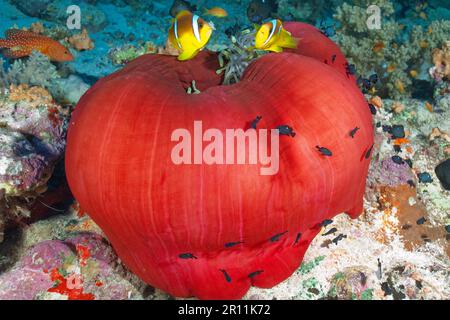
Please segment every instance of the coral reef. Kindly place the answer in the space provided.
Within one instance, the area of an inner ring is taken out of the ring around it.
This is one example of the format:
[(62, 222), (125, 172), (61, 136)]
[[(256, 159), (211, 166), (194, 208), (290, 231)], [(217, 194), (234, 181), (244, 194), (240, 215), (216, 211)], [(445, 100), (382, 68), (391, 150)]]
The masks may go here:
[(62, 156), (65, 146), (65, 134), (68, 118), (68, 111), (53, 103), (52, 97), (44, 88), (22, 84), (18, 86), (10, 85), (9, 94), (2, 96), (0, 103), (0, 188), (2, 190), (0, 198), (0, 214), (1, 226), (5, 227), (7, 221), (31, 216), (30, 209), (38, 196), (42, 195), (47, 189), (47, 183), (51, 176), (56, 163)]
[[(395, 19), (395, 12), (393, 4), (386, 0), (371, 1), (361, 0), (355, 5), (344, 3), (338, 8), (334, 17), (339, 23), (337, 34), (335, 39), (351, 62), (355, 64), (360, 75), (366, 76), (377, 73), (382, 84), (378, 89), (381, 96), (396, 99), (403, 97), (410, 96), (413, 92), (415, 80), (414, 76), (424, 77), (428, 81), (427, 72), (423, 72), (423, 66), (431, 60), (432, 48), (440, 47), (447, 40), (450, 33), (450, 21), (432, 21), (425, 26), (419, 24), (410, 28)], [(370, 5), (378, 5), (383, 13), (380, 29), (369, 30), (367, 23), (369, 16), (367, 9)]]
[(110, 50), (109, 55), (112, 61), (116, 65), (122, 65), (127, 63), (145, 54), (152, 54), (157, 52), (158, 48), (151, 42), (144, 43), (145, 44), (137, 46), (132, 45), (128, 45)]
[(81, 33), (77, 34), (74, 35), (68, 38), (67, 41), (73, 48), (79, 51), (87, 50), (91, 50), (95, 48), (94, 43), (90, 37), (89, 36), (87, 29), (83, 29)]

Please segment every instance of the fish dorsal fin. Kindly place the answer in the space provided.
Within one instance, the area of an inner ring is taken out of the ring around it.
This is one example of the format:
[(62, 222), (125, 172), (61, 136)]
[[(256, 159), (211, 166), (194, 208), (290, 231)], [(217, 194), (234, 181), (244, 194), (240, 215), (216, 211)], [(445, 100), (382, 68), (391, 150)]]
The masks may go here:
[(177, 15), (175, 19), (179, 19), (184, 16), (192, 15), (193, 14), (189, 11), (187, 10), (184, 10), (180, 11)]
[(29, 31), (22, 30), (18, 29), (10, 29), (5, 32), (6, 39), (11, 40), (16, 40), (26, 38), (41, 38), (44, 37), (36, 33)]

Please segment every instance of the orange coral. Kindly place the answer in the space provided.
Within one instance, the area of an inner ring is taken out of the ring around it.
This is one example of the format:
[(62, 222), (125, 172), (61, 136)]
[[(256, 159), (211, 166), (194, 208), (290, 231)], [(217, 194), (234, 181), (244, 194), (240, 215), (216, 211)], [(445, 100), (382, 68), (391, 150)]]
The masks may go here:
[(84, 28), (81, 33), (72, 36), (67, 39), (67, 40), (73, 48), (77, 50), (77, 51), (90, 50), (94, 49), (94, 44), (88, 33), (87, 29)]
[(50, 105), (53, 103), (53, 99), (50, 93), (45, 89), (41, 87), (36, 86), (30, 87), (25, 84), (21, 84), (17, 86), (15, 85), (10, 85), (10, 89), (9, 100), (16, 102), (21, 101), (25, 101), (29, 103), (33, 107), (44, 105)]
[(433, 50), (432, 54), (433, 58), (433, 62), (436, 68), (437, 73), (443, 78), (445, 77), (449, 77), (450, 75), (450, 41), (448, 41), (443, 45), (442, 49), (437, 48)]

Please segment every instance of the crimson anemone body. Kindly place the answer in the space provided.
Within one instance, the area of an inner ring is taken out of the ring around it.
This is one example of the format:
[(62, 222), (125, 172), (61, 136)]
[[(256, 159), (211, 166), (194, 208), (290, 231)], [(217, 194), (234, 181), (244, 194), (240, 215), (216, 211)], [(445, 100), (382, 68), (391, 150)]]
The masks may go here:
[[(204, 52), (189, 62), (178, 62), (174, 57), (151, 55), (140, 57), (120, 71), (98, 82), (81, 100), (75, 110), (69, 129), (66, 163), (69, 184), (77, 200), (103, 230), (124, 263), (146, 282), (178, 297), (195, 296), (202, 299), (228, 299), (241, 298), (251, 286), (269, 288), (288, 278), (299, 266), (310, 243), (319, 231), (321, 222), (344, 211), (355, 218), (362, 212), (363, 196), (373, 142), (372, 118), (367, 103), (350, 75), (346, 74), (345, 59), (335, 44), (314, 28), (305, 24), (289, 23), (286, 28), (302, 38), (299, 49), (293, 52), (266, 55), (250, 65), (239, 85), (220, 86), (221, 79), (214, 72), (218, 67), (216, 54)], [(288, 125), (295, 129), (296, 137), (280, 136), (280, 169), (276, 176), (260, 176), (260, 165), (175, 165), (171, 159), (171, 152), (176, 143), (171, 141), (171, 134), (176, 129), (185, 128), (193, 132), (193, 121), (202, 121), (204, 129), (242, 129), (257, 116), (263, 116), (257, 128), (273, 129), (281, 125)], [(202, 93), (198, 95), (187, 95), (186, 91), (194, 79)], [(317, 146), (328, 148), (332, 153), (331, 158), (319, 152)], [(360, 129), (353, 138), (349, 134), (356, 126)]]

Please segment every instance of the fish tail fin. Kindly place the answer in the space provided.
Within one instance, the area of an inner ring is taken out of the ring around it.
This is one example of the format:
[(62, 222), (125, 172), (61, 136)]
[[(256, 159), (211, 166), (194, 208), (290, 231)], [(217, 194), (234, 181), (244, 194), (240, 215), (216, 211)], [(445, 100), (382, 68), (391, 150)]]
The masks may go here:
[(292, 49), (297, 49), (298, 47), (298, 45), (301, 39), (293, 37), (290, 33), (286, 32), (283, 36), (282, 38), (281, 45), (282, 47)]

